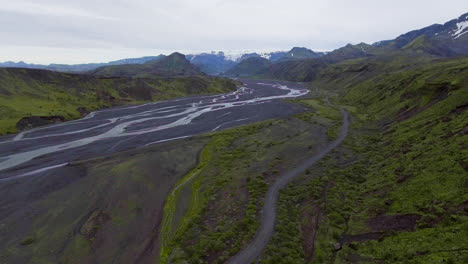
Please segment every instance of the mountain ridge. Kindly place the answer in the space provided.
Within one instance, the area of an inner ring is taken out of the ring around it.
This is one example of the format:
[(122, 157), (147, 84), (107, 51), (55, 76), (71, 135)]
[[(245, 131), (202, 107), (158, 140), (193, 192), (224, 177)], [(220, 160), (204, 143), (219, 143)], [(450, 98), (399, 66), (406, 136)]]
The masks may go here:
[[(275, 62), (268, 65), (263, 65), (261, 70), (257, 68), (249, 75), (252, 77), (278, 79), (282, 79), (292, 81), (313, 81), (314, 77), (328, 65), (350, 60), (367, 58), (371, 57), (406, 56), (410, 57), (415, 56), (419, 58), (423, 56), (434, 59), (468, 55), (468, 22), (468, 12), (455, 19), (449, 21), (443, 24), (436, 24), (416, 30), (405, 33), (392, 40), (381, 41), (373, 44), (362, 43), (356, 44), (348, 44), (343, 47), (334, 50), (322, 56), (315, 58), (297, 60), (295, 63), (280, 61)], [(249, 76), (247, 72), (243, 72), (243, 76)]]
[(89, 71), (95, 69), (99, 67), (112, 65), (133, 64), (141, 64), (151, 60), (153, 60), (164, 57), (166, 55), (159, 55), (157, 56), (148, 56), (137, 58), (129, 58), (112, 61), (104, 63), (96, 63), (74, 64), (60, 64), (52, 63), (47, 65), (37, 64), (33, 64), (25, 63), (24, 61), (16, 62), (9, 61), (0, 63), (0, 68), (22, 68), (39, 69), (56, 71), (76, 73)]
[[(243, 60), (252, 57), (263, 57), (273, 62), (281, 60), (285, 60), (305, 58), (297, 55), (305, 51), (301, 49), (306, 49), (309, 54), (313, 54), (313, 56), (322, 56), (327, 53), (321, 52), (315, 52), (306, 48), (293, 47), (290, 51), (266, 51), (262, 52), (252, 51), (225, 52), (221, 51), (215, 52), (216, 51), (188, 54), (185, 57), (201, 71), (207, 74), (213, 75), (217, 75), (225, 72)], [(5, 67), (40, 69), (76, 73), (82, 73), (92, 71), (102, 67), (132, 64), (144, 64), (152, 60), (161, 59), (167, 56), (162, 54), (157, 56), (149, 56), (137, 58), (122, 59), (105, 63), (91, 63), (71, 65), (65, 64), (53, 64), (46, 65), (26, 63), (22, 61), (18, 62), (7, 61), (7, 62), (0, 63), (0, 68)], [(296, 57), (291, 56), (291, 51), (297, 49)]]
[(157, 77), (173, 77), (201, 75), (205, 75), (187, 60), (184, 54), (176, 52), (168, 56), (148, 61), (142, 64), (127, 64), (101, 67), (89, 72), (90, 74), (107, 77), (148, 77), (152, 76)]

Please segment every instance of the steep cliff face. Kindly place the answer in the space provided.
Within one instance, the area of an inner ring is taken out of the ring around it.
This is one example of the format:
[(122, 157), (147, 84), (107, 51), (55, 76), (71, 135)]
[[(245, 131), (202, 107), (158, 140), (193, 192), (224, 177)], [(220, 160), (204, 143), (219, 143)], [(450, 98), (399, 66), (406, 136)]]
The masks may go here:
[(20, 131), (30, 129), (41, 126), (64, 122), (65, 121), (65, 117), (61, 116), (32, 116), (28, 117), (24, 117), (19, 120), (16, 124), (16, 128)]

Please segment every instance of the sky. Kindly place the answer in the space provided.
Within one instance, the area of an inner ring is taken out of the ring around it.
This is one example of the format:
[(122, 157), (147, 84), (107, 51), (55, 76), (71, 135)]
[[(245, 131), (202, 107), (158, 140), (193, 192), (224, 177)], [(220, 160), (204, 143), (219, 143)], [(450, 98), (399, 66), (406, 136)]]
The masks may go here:
[(288, 50), (295, 46), (306, 47), (318, 51), (328, 51), (341, 47), (348, 43), (373, 42), (394, 38), (403, 33), (437, 23), (443, 23), (468, 12), (468, 0), (398, 0), (388, 1), (364, 0), (180, 0), (0, 0), (0, 61), (24, 61), (30, 63), (65, 63), (70, 64), (92, 62), (105, 62), (117, 59), (165, 54), (177, 51), (187, 54), (215, 50), (250, 50), (254, 51), (277, 50)]

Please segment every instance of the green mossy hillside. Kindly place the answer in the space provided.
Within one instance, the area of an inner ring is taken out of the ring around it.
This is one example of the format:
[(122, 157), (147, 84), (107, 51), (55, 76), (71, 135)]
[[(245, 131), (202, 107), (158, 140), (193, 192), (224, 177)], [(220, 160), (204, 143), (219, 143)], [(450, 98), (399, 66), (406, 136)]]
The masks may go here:
[[(325, 172), (315, 175), (315, 193), (305, 197), (301, 194), (299, 202), (287, 204), (288, 209), (297, 204), (303, 208), (294, 221), (301, 224), (303, 231), (299, 237), (305, 241), (304, 247), (310, 249), (305, 254), (304, 263), (355, 263), (464, 263), (468, 261), (467, 241), (468, 222), (467, 207), (468, 155), (467, 146), (468, 58), (459, 58), (447, 60), (439, 60), (429, 64), (407, 67), (403, 70), (371, 75), (365, 80), (359, 72), (347, 73), (340, 82), (346, 82), (347, 77), (351, 84), (356, 77), (364, 80), (345, 87), (335, 86), (333, 91), (342, 95), (335, 100), (353, 113), (353, 128), (343, 146), (331, 157), (325, 160), (320, 166)], [(316, 85), (325, 81), (317, 80)], [(304, 183), (298, 182), (293, 187)], [(311, 234), (315, 238), (310, 241)]]
[(68, 74), (42, 70), (1, 68), (0, 73), (0, 134), (13, 133), (17, 132), (16, 124), (21, 118), (29, 116), (63, 116), (68, 120), (75, 119), (80, 117), (79, 107), (91, 111), (113, 106), (163, 100), (182, 96), (221, 93), (234, 90), (237, 84), (230, 80), (216, 77), (198, 76), (174, 78), (101, 78), (88, 75)]

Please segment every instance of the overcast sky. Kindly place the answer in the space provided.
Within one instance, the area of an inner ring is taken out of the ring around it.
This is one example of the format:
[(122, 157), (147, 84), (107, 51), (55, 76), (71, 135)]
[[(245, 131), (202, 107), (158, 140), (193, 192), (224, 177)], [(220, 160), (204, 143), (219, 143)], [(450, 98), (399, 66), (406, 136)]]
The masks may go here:
[(303, 46), (316, 50), (332, 50), (348, 43), (372, 42), (393, 38), (408, 31), (437, 23), (442, 23), (468, 12), (468, 0), (397, 0), (389, 1), (367, 0), (103, 0), (0, 0), (0, 61), (24, 61), (32, 63), (70, 63), (101, 62), (129, 57), (139, 57), (179, 51), (185, 53), (216, 50), (287, 50), (294, 46)]

